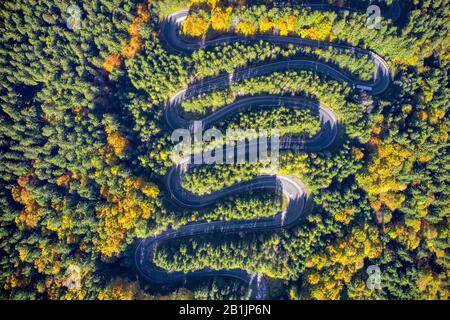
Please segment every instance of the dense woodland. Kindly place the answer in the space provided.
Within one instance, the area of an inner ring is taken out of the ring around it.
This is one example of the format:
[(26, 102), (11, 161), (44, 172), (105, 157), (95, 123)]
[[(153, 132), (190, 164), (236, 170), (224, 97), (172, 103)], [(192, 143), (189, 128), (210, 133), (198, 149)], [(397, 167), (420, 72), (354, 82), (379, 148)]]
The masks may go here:
[[(260, 94), (294, 95), (324, 104), (335, 110), (344, 129), (335, 148), (317, 153), (282, 153), (279, 174), (295, 176), (307, 185), (311, 198), (305, 220), (289, 230), (192, 238), (167, 243), (155, 253), (155, 264), (170, 271), (190, 271), (206, 268), (240, 268), (268, 276), (272, 299), (449, 299), (449, 157), (448, 153), (449, 103), (449, 0), (401, 0), (403, 14), (395, 24), (384, 18), (381, 30), (366, 29), (366, 15), (361, 13), (315, 11), (294, 6), (303, 1), (289, 1), (293, 6), (271, 8), (270, 1), (166, 0), (106, 0), (74, 1), (80, 9), (80, 28), (68, 29), (67, 20), (75, 19), (69, 9), (70, 1), (5, 0), (0, 3), (1, 68), (0, 137), (0, 299), (205, 299), (248, 298), (246, 285), (236, 280), (218, 278), (172, 287), (160, 287), (140, 280), (134, 267), (134, 244), (141, 238), (197, 221), (248, 219), (273, 216), (285, 205), (281, 196), (267, 192), (233, 196), (201, 210), (187, 210), (172, 203), (163, 178), (172, 165), (170, 131), (163, 116), (166, 103), (174, 92), (198, 81), (242, 68), (285, 59), (304, 58), (325, 62), (367, 82), (373, 77), (373, 65), (366, 56), (357, 56), (346, 50), (317, 51), (310, 48), (239, 42), (184, 54), (171, 52), (159, 36), (161, 19), (184, 7), (192, 10), (181, 31), (186, 39), (212, 37), (226, 31), (250, 37), (255, 34), (270, 33), (345, 43), (374, 51), (383, 56), (390, 65), (394, 84), (381, 96), (374, 97), (321, 74), (303, 70), (286, 71), (253, 78), (184, 102), (185, 116), (200, 118), (242, 97)], [(312, 111), (277, 108), (237, 114), (216, 126), (220, 129), (257, 126), (283, 128), (283, 134), (315, 135), (320, 124)], [(203, 166), (187, 173), (182, 185), (193, 193), (204, 194), (272, 170), (263, 163), (237, 166)], [(383, 273), (381, 290), (366, 289), (367, 266), (378, 265)], [(355, 4), (363, 8), (370, 1), (344, 1), (349, 7)], [(71, 286), (68, 282), (75, 273), (80, 286)]]

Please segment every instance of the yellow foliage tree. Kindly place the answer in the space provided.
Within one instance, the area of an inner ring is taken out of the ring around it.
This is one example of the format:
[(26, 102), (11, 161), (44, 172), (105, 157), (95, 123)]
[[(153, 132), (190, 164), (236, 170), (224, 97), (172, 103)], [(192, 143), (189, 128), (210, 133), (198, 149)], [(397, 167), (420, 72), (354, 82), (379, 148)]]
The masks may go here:
[(148, 220), (151, 216), (154, 210), (154, 201), (160, 192), (157, 186), (146, 182), (141, 179), (126, 179), (123, 185), (125, 192), (119, 195), (110, 194), (104, 186), (101, 191), (102, 195), (107, 198), (108, 204), (103, 207), (97, 214), (98, 218), (102, 220), (103, 224), (97, 229), (98, 239), (94, 243), (98, 251), (105, 257), (111, 257), (117, 255), (122, 251), (128, 232), (136, 227), (136, 223), (141, 220)]
[(107, 136), (107, 140), (108, 146), (110, 146), (116, 156), (121, 156), (126, 147), (127, 147), (128, 143), (127, 139), (121, 135), (121, 133), (117, 131), (114, 131), (107, 127), (105, 129)]
[(271, 32), (274, 26), (275, 25), (271, 22), (270, 22), (268, 18), (264, 18), (260, 23), (259, 25), (259, 29), (260, 33), (267, 33)]
[(17, 180), (18, 186), (14, 186), (11, 191), (13, 199), (17, 202), (22, 204), (23, 208), (20, 214), (16, 219), (16, 223), (19, 227), (27, 229), (31, 229), (35, 228), (42, 217), (42, 209), (37, 202), (33, 199), (31, 195), (27, 189), (27, 185), (30, 183), (32, 175), (28, 175), (23, 177), (19, 177)]
[(245, 22), (239, 22), (236, 28), (236, 32), (244, 36), (250, 36), (255, 35), (257, 30), (255, 26), (249, 23)]
[[(331, 41), (335, 38), (332, 33), (333, 22), (328, 19), (324, 14), (319, 12), (315, 15), (313, 23), (306, 27), (296, 28), (296, 32), (300, 37), (315, 40), (320, 40), (322, 41), (327, 40)], [(294, 23), (295, 23), (295, 20), (290, 20)]]
[(444, 109), (432, 108), (430, 112), (431, 113), (430, 118), (430, 123), (432, 124), (436, 124), (442, 121), (442, 119), (444, 119), (446, 112)]
[(135, 56), (142, 46), (140, 35), (140, 30), (141, 26), (149, 20), (150, 16), (146, 7), (144, 4), (138, 4), (136, 17), (130, 25), (128, 29), (129, 34), (131, 38), (128, 42), (123, 42), (121, 46), (121, 55), (127, 59), (131, 59)]
[(289, 32), (288, 31), (288, 27), (287, 22), (283, 19), (278, 19), (274, 24), (274, 28), (278, 30), (279, 31), (279, 35), (283, 36), (287, 36)]
[(214, 9), (212, 13), (211, 24), (212, 29), (218, 31), (223, 32), (227, 32), (229, 28), (231, 23), (231, 19), (232, 7), (228, 7), (225, 9), (218, 7)]
[(417, 287), (420, 292), (424, 294), (423, 299), (430, 300), (434, 300), (439, 299), (444, 300), (448, 300), (450, 296), (450, 292), (447, 283), (447, 278), (444, 274), (440, 276), (432, 273), (431, 271), (426, 271), (416, 282)]
[(308, 166), (306, 161), (308, 157), (308, 155), (304, 153), (295, 155), (291, 153), (283, 153), (281, 156), (282, 164), (286, 163), (280, 170), (280, 175), (294, 175), (299, 178), (303, 178), (303, 176), (307, 176), (310, 170)]
[(211, 9), (212, 9), (216, 8), (217, 4), (221, 1), (219, 0), (190, 0), (190, 5), (192, 6), (204, 4), (208, 5)]
[(110, 283), (107, 288), (101, 291), (98, 295), (98, 300), (132, 300), (141, 299), (145, 297), (145, 293), (141, 290), (138, 281), (132, 282), (126, 279), (121, 278), (117, 278)]
[(405, 196), (398, 193), (405, 190), (408, 186), (396, 180), (397, 174), (404, 168), (408, 169), (411, 168), (414, 160), (413, 155), (410, 151), (397, 144), (392, 144), (380, 143), (377, 148), (377, 153), (369, 164), (367, 173), (362, 175), (357, 176), (357, 181), (360, 187), (364, 189), (369, 195), (377, 198), (380, 202), (393, 211), (399, 207), (405, 201)]
[(193, 37), (199, 37), (203, 36), (207, 33), (209, 26), (209, 22), (199, 15), (189, 15), (185, 21), (184, 21), (182, 29), (183, 34)]
[(388, 230), (388, 233), (391, 238), (406, 246), (409, 250), (413, 250), (417, 248), (419, 245), (421, 240), (417, 232), (414, 231), (414, 229), (407, 226), (401, 223), (397, 223), (394, 227), (390, 227)]
[(344, 207), (344, 209), (340, 211), (333, 214), (334, 219), (338, 222), (341, 222), (345, 224), (349, 224), (352, 219), (352, 218), (354, 215), (356, 210), (354, 208), (350, 208), (346, 209)]
[(366, 224), (362, 227), (354, 227), (351, 232), (345, 237), (326, 247), (325, 252), (313, 254), (306, 262), (305, 278), (309, 285), (311, 297), (315, 299), (339, 299), (341, 294), (344, 283), (349, 283), (355, 273), (356, 273), (364, 267), (364, 260), (378, 258), (382, 252), (382, 246), (379, 240), (379, 233), (376, 227)]
[(357, 160), (362, 160), (364, 158), (364, 154), (360, 149), (356, 147), (352, 147), (352, 151), (351, 151), (353, 155), (354, 155)]
[(103, 64), (103, 69), (108, 72), (112, 72), (114, 68), (120, 67), (122, 62), (120, 57), (117, 55), (112, 54), (108, 56), (107, 56)]

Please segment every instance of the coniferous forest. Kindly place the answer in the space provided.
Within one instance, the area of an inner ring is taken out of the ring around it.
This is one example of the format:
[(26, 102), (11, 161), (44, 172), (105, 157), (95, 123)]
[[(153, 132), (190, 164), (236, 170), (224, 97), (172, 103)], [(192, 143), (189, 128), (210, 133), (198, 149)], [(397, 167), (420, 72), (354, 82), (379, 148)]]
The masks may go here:
[[(180, 116), (190, 121), (211, 117), (227, 106), (258, 97), (271, 96), (309, 101), (308, 107), (291, 108), (288, 104), (262, 105), (230, 114), (211, 125), (216, 130), (277, 130), (283, 138), (294, 136), (313, 140), (322, 130), (319, 108), (325, 107), (334, 114), (340, 127), (334, 144), (322, 150), (281, 150), (278, 169), (263, 161), (236, 165), (202, 164), (183, 172), (180, 188), (197, 197), (207, 197), (267, 174), (289, 177), (307, 190), (308, 198), (300, 219), (288, 227), (271, 230), (207, 233), (163, 241), (146, 261), (167, 272), (191, 273), (200, 270), (239, 270), (265, 278), (269, 299), (436, 299), (449, 300), (450, 198), (449, 126), (450, 0), (428, 0), (376, 1), (383, 12), (396, 7), (400, 14), (381, 18), (380, 28), (367, 28), (367, 7), (375, 1), (362, 0), (301, 1), (241, 0), (5, 0), (0, 2), (0, 299), (64, 299), (121, 300), (148, 299), (251, 299), (248, 282), (220, 275), (171, 284), (154, 283), (141, 274), (136, 252), (142, 240), (201, 223), (238, 223), (275, 218), (280, 211), (289, 212), (289, 196), (271, 188), (234, 193), (197, 207), (183, 205), (173, 197), (169, 177), (173, 169), (173, 127), (167, 120), (168, 104), (178, 91), (244, 71), (245, 77), (205, 92), (194, 92), (180, 103)], [(183, 9), (189, 10), (176, 35), (184, 43), (202, 43), (198, 49), (187, 52), (173, 49), (162, 28), (169, 16)], [(389, 86), (377, 95), (349, 81), (343, 81), (325, 68), (331, 68), (357, 84), (380, 81), (372, 52), (387, 62)], [(292, 61), (314, 61), (314, 68), (286, 68), (252, 76), (251, 71), (265, 65)], [(368, 287), (369, 268), (376, 265), (380, 278), (375, 289)], [(272, 41), (271, 37), (309, 40), (304, 44)], [(239, 40), (219, 43), (222, 35)], [(326, 47), (314, 46), (315, 42), (337, 44)], [(310, 3), (326, 4), (331, 7), (317, 8)]]

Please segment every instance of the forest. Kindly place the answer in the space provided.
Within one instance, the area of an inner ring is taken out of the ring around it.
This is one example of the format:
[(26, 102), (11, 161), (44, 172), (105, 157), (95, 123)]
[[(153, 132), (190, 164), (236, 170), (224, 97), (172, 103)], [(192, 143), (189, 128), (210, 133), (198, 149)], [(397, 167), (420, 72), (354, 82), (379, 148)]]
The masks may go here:
[[(202, 48), (189, 54), (172, 51), (162, 36), (161, 23), (169, 16), (182, 8), (190, 11), (179, 32), (184, 41), (206, 41), (224, 33), (250, 39), (261, 34), (334, 42), (377, 52), (387, 61), (392, 83), (383, 94), (374, 96), (323, 73), (300, 69), (280, 71), (232, 83), (228, 86), (183, 100), (181, 114), (189, 120), (201, 119), (242, 98), (263, 95), (298, 97), (333, 109), (342, 128), (335, 147), (319, 152), (282, 152), (277, 174), (301, 180), (307, 187), (310, 199), (303, 219), (293, 227), (272, 231), (204, 235), (167, 241), (160, 246), (152, 258), (156, 266), (170, 272), (189, 272), (205, 269), (240, 269), (265, 276), (273, 299), (449, 299), (450, 196), (449, 126), (450, 0), (400, 0), (402, 15), (396, 22), (383, 18), (380, 30), (367, 28), (365, 9), (371, 1), (347, 0), (345, 6), (362, 8), (363, 12), (325, 11), (301, 6), (306, 1), (290, 0), (281, 7), (272, 5), (272, 1), (229, 0), (109, 0), (69, 1), (4, 0), (0, 4), (1, 69), (0, 140), (0, 298), (26, 300), (60, 299), (119, 300), (150, 299), (250, 299), (246, 283), (226, 277), (207, 277), (198, 281), (162, 286), (146, 281), (136, 270), (134, 253), (139, 240), (199, 222), (252, 220), (272, 217), (285, 208), (287, 198), (271, 189), (232, 195), (199, 209), (186, 208), (173, 201), (165, 178), (173, 165), (170, 156), (174, 146), (164, 110), (173, 94), (196, 83), (240, 70), (274, 62), (301, 59), (319, 61), (362, 81), (374, 81), (374, 64), (370, 57), (347, 49), (286, 45), (263, 41), (240, 41)], [(282, 104), (276, 108), (263, 107), (237, 113), (215, 124), (216, 129), (279, 129), (283, 136), (298, 135), (312, 139), (322, 126), (314, 109), (294, 109)], [(186, 172), (181, 186), (189, 192), (201, 196), (274, 171), (266, 162), (233, 166), (203, 165)], [(368, 266), (377, 265), (381, 271), (381, 288), (373, 291), (366, 288)], [(379, 1), (383, 9), (393, 1)], [(326, 1), (338, 5), (340, 1)]]

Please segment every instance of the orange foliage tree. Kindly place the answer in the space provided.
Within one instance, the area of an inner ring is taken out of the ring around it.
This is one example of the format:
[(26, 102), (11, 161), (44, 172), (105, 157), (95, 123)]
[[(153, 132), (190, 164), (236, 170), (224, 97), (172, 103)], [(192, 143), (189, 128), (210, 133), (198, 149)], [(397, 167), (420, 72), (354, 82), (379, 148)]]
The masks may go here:
[(121, 156), (126, 147), (127, 147), (128, 143), (127, 138), (123, 137), (121, 133), (112, 129), (108, 127), (107, 126), (105, 130), (107, 134), (107, 140), (108, 146), (110, 146), (113, 150), (114, 154), (117, 156)]
[(17, 180), (18, 186), (12, 187), (12, 196), (15, 201), (20, 203), (24, 206), (20, 214), (16, 220), (16, 224), (20, 227), (27, 229), (31, 229), (35, 228), (42, 217), (42, 210), (38, 203), (33, 199), (30, 193), (27, 189), (27, 185), (30, 183), (32, 176), (28, 175), (23, 177), (19, 177)]
[(112, 72), (114, 68), (120, 67), (122, 62), (120, 57), (117, 55), (112, 54), (108, 56), (107, 56), (103, 64), (103, 69), (110, 73), (111, 72)]

